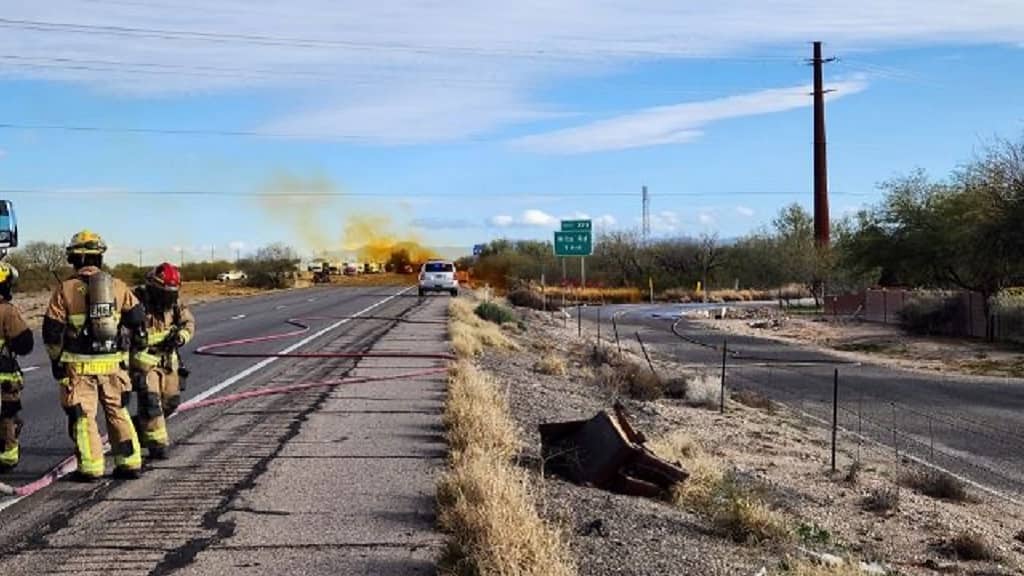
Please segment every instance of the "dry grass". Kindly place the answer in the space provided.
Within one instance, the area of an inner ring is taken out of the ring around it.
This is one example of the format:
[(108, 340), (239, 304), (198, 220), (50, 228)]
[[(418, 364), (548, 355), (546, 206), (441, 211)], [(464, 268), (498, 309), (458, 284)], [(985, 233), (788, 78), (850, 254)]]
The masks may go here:
[(556, 353), (550, 352), (544, 354), (534, 367), (535, 371), (543, 374), (552, 375), (565, 375), (567, 372), (567, 363), (564, 357)]
[(869, 494), (865, 496), (862, 502), (862, 506), (864, 510), (878, 514), (887, 514), (896, 510), (899, 505), (899, 492), (893, 488), (874, 488)]
[(644, 293), (636, 288), (574, 288), (548, 287), (545, 291), (548, 300), (557, 304), (561, 303), (563, 296), (567, 302), (581, 302), (591, 304), (603, 303), (608, 304), (639, 303), (644, 301)]
[(865, 572), (860, 568), (859, 564), (848, 562), (844, 562), (838, 565), (830, 565), (818, 563), (806, 562), (799, 562), (792, 567), (786, 574), (796, 576), (864, 576)]
[(970, 496), (964, 483), (948, 473), (930, 468), (909, 469), (900, 475), (898, 479), (899, 484), (912, 489), (929, 497), (955, 502), (966, 502), (970, 500)]
[(466, 360), (460, 360), (453, 365), (449, 372), (448, 396), (443, 419), (446, 428), (449, 445), (453, 452), (464, 452), (471, 449), (479, 449), (509, 461), (517, 454), (521, 446), (516, 429), (509, 415), (506, 399), (499, 392), (492, 380)]
[(797, 284), (790, 284), (777, 289), (751, 289), (735, 290), (731, 289), (711, 290), (707, 291), (706, 295), (693, 289), (675, 288), (666, 290), (661, 293), (660, 299), (679, 302), (699, 302), (705, 299), (712, 303), (762, 301), (790, 300), (810, 297), (810, 294), (805, 287)]
[(449, 308), (449, 335), (453, 349), (459, 357), (471, 357), (477, 355), (486, 347), (495, 347), (511, 349), (518, 349), (517, 345), (503, 333), (498, 325), (481, 319), (475, 314), (472, 302), (464, 298), (455, 298), (450, 301)]
[(451, 470), (444, 475), (438, 485), (439, 524), (450, 536), (439, 562), (440, 573), (455, 576), (502, 575), (513, 576), (569, 576), (576, 573), (569, 551), (557, 532), (545, 524), (536, 511), (534, 498), (530, 493), (527, 474), (495, 456), (475, 450), (454, 458)]
[(687, 380), (685, 398), (686, 402), (692, 406), (713, 409), (719, 408), (721, 400), (721, 379), (710, 374), (704, 373), (695, 376)]
[(731, 394), (731, 399), (740, 404), (753, 408), (769, 412), (773, 412), (773, 405), (771, 401), (767, 396), (752, 390), (739, 390)]
[(440, 573), (453, 576), (570, 576), (576, 573), (571, 553), (559, 533), (544, 522), (537, 513), (535, 499), (531, 493), (527, 474), (512, 464), (521, 444), (505, 400), (492, 380), (464, 359), (454, 364), (450, 372), (448, 396), (443, 417), (451, 450), (448, 469), (442, 476), (437, 485), (438, 523), (449, 536), (439, 563)]
[(942, 550), (946, 555), (960, 560), (971, 561), (985, 561), (998, 559), (998, 555), (984, 539), (981, 535), (970, 532), (962, 532), (954, 537), (944, 545)]
[(737, 542), (753, 542), (776, 541), (787, 539), (789, 534), (779, 513), (773, 510), (756, 494), (741, 485), (732, 471), (723, 469), (719, 460), (706, 454), (692, 438), (682, 433), (674, 433), (648, 444), (651, 450), (666, 459), (679, 462), (690, 474), (688, 479), (674, 488), (672, 498), (674, 503), (709, 520), (714, 528)]
[(601, 365), (596, 374), (598, 384), (618, 394), (638, 400), (649, 401), (664, 397), (666, 389), (664, 380), (646, 365), (621, 358), (617, 363), (609, 365)]

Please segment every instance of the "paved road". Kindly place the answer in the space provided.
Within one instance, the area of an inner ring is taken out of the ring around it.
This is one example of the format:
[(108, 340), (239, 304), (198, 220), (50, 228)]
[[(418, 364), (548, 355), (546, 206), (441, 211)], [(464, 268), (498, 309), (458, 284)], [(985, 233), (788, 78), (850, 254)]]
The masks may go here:
[[(848, 360), (801, 346), (760, 338), (729, 335), (728, 348), (736, 352), (727, 359), (727, 381), (731, 389), (750, 388), (825, 420), (831, 420), (834, 369), (840, 372), (839, 426), (891, 447), (898, 446), (901, 453), (926, 460), (1024, 502), (1024, 381), (1011, 379), (968, 377), (919, 373), (868, 364), (850, 365)], [(617, 315), (620, 332), (631, 337), (637, 329), (661, 354), (668, 354), (681, 362), (702, 365), (717, 374), (721, 366), (722, 356), (720, 346), (725, 335), (687, 320), (676, 322), (681, 306), (606, 306), (603, 310), (603, 338), (611, 337), (609, 316)], [(596, 309), (585, 310), (584, 318), (596, 321)]]
[[(396, 292), (397, 288), (357, 288), (345, 289), (321, 287), (301, 290), (280, 292), (261, 297), (239, 298), (210, 302), (194, 308), (198, 327), (197, 336), (183, 351), (183, 358), (193, 373), (184, 399), (190, 399), (259, 361), (255, 359), (224, 359), (193, 355), (193, 351), (199, 346), (213, 342), (279, 332), (290, 328), (283, 322), (289, 318), (314, 315), (342, 315), (354, 313), (379, 300), (378, 296)], [(22, 435), (22, 462), (14, 473), (3, 476), (2, 481), (16, 486), (33, 480), (70, 454), (73, 449), (67, 434), (66, 418), (59, 404), (56, 385), (50, 373), (49, 362), (37, 333), (37, 345), (32, 355), (22, 361), (22, 366), (27, 370), (21, 417), (26, 423)], [(292, 343), (285, 341), (247, 347), (252, 351), (273, 351), (282, 349)]]
[[(172, 421), (171, 432), (177, 443), (170, 461), (154, 463), (141, 480), (130, 482), (105, 481), (90, 485), (62, 481), (0, 513), (0, 574), (70, 573), (207, 574), (242, 573), (376, 574), (430, 574), (440, 543), (434, 529), (433, 488), (445, 451), (440, 416), (444, 385), (443, 374), (404, 380), (316, 389), (290, 395), (260, 398), (186, 413)], [(396, 295), (400, 288), (344, 289), (327, 287), (212, 304), (196, 309), (200, 333), (194, 345), (282, 331), (285, 318), (299, 316), (347, 316), (378, 304), (371, 314), (430, 319), (434, 324), (399, 324), (375, 319), (351, 322), (303, 345), (300, 351), (415, 351), (437, 353), (447, 350), (443, 321), (447, 299)], [(379, 376), (436, 366), (438, 361), (417, 359), (285, 359), (266, 366), (232, 386), (230, 391), (350, 375)], [(47, 427), (37, 426), (29, 467), (41, 471), (71, 452), (59, 409), (48, 409), (44, 403), (55, 400), (52, 393), (36, 391), (26, 402)], [(260, 359), (224, 359), (187, 357), (196, 374), (187, 395), (194, 397), (258, 363)], [(284, 341), (261, 347), (278, 351), (293, 343)]]

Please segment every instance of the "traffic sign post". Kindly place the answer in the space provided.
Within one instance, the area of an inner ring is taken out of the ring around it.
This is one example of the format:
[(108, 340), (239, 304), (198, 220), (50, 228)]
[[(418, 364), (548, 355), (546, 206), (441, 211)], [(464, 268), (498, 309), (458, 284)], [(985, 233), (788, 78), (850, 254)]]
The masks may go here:
[(556, 256), (563, 257), (563, 267), (565, 256), (580, 256), (580, 272), (581, 286), (585, 287), (585, 257), (592, 254), (593, 250), (592, 233), (592, 220), (562, 220), (561, 225), (561, 231), (554, 231), (554, 248)]

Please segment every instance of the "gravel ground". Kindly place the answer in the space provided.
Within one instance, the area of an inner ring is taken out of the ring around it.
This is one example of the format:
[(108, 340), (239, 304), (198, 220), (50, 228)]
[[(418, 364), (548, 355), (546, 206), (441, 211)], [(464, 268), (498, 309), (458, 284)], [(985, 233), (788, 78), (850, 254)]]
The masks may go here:
[[(722, 463), (755, 480), (774, 507), (784, 513), (793, 541), (774, 545), (739, 545), (713, 531), (705, 520), (666, 503), (610, 494), (596, 489), (576, 486), (541, 474), (537, 423), (588, 418), (603, 409), (609, 409), (616, 398), (593, 383), (593, 371), (582, 361), (589, 345), (575, 339), (575, 326), (568, 329), (545, 314), (520, 311), (526, 319), (526, 331), (518, 334), (524, 352), (488, 350), (479, 362), (506, 388), (512, 410), (527, 443), (522, 462), (535, 475), (540, 491), (543, 516), (563, 528), (578, 558), (581, 575), (755, 574), (765, 567), (768, 574), (785, 574), (779, 564), (786, 558), (809, 556), (807, 550), (866, 561), (876, 561), (898, 574), (1023, 574), (1024, 546), (1015, 536), (1024, 537), (1024, 508), (975, 491), (973, 503), (945, 503), (900, 488), (898, 512), (882, 516), (863, 510), (863, 498), (876, 488), (895, 489), (892, 453), (857, 444), (856, 440), (846, 439), (839, 460), (844, 469), (859, 459), (861, 471), (856, 482), (846, 482), (844, 470), (833, 476), (828, 471), (828, 432), (780, 408), (758, 409), (731, 402), (725, 415), (666, 399), (650, 402), (623, 400), (637, 428), (653, 439), (682, 429)], [(956, 535), (966, 531), (980, 535), (1000, 557), (1000, 561), (964, 562), (951, 557), (941, 549)], [(560, 354), (568, 363), (568, 376), (538, 374), (533, 366), (544, 353)], [(658, 363), (679, 375), (688, 368)]]

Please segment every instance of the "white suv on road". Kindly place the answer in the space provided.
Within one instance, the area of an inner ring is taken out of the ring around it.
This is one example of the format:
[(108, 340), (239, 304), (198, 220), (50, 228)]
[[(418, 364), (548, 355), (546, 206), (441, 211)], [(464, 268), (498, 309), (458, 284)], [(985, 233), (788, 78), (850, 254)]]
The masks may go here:
[(419, 295), (424, 296), (426, 292), (447, 292), (454, 296), (458, 296), (458, 282), (454, 263), (450, 261), (433, 260), (427, 262), (422, 265), (419, 277)]

